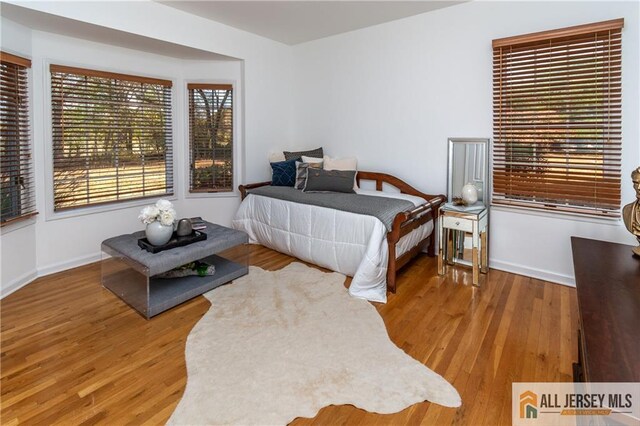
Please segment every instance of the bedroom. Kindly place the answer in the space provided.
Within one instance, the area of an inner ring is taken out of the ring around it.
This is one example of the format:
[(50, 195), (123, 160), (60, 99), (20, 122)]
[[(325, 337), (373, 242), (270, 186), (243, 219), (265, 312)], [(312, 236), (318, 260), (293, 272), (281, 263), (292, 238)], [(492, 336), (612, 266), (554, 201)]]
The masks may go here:
[[(397, 5), (382, 13), (386, 18), (357, 27), (366, 8), (333, 13), (353, 22), (347, 29), (304, 41), (279, 41), (208, 18), (159, 2), (87, 3), (47, 2), (2, 2), (2, 50), (30, 59), (30, 109), (36, 217), (2, 227), (3, 407), (10, 402), (2, 418), (80, 423), (82, 419), (138, 419), (160, 424), (168, 419), (181, 396), (187, 379), (183, 347), (191, 329), (209, 307), (203, 296), (146, 322), (100, 284), (100, 243), (107, 238), (144, 229), (136, 217), (147, 200), (55, 212), (52, 185), (52, 131), (49, 66), (53, 64), (172, 80), (173, 194), (170, 198), (181, 218), (200, 216), (213, 223), (229, 226), (240, 204), (239, 192), (200, 194), (189, 192), (187, 83), (233, 84), (234, 90), (234, 186), (270, 180), (270, 153), (321, 147), (332, 157), (357, 157), (358, 169), (393, 174), (426, 194), (445, 194), (447, 185), (447, 139), (453, 137), (492, 138), (492, 40), (531, 33), (623, 18), (622, 113), (623, 130), (620, 207), (636, 199), (629, 175), (640, 164), (638, 2), (468, 2), (421, 12)], [(466, 425), (486, 416), (487, 423), (510, 422), (511, 381), (572, 381), (571, 364), (577, 361), (577, 304), (570, 236), (635, 245), (621, 221), (491, 206), (489, 266), (486, 300), (474, 311), (471, 285), (456, 285), (470, 280), (468, 269), (454, 268), (442, 279), (437, 274), (436, 259), (422, 255), (400, 272), (398, 290), (380, 310), (392, 341), (453, 384), (461, 395), (463, 412), (423, 402), (399, 413), (399, 418), (375, 415), (347, 406), (325, 408), (318, 422), (403, 422), (418, 418), (429, 424), (452, 422), (458, 415)], [(251, 257), (267, 270), (282, 267), (291, 260), (271, 250), (254, 248)], [(104, 350), (80, 367), (65, 357), (70, 347), (81, 343)], [(513, 324), (536, 319), (543, 338), (527, 343), (532, 326), (520, 329)], [(156, 338), (169, 355), (142, 356)], [(111, 368), (107, 343), (132, 348), (114, 352), (120, 361)], [(460, 342), (492, 349), (490, 353), (458, 350)], [(283, 25), (258, 25), (253, 31), (272, 30), (272, 38)], [(466, 340), (474, 325), (479, 328), (478, 342)], [(313, 9), (294, 15), (315, 22)], [(534, 377), (518, 375), (526, 367), (538, 372)], [(234, 15), (252, 18), (263, 14), (251, 11)], [(90, 339), (92, 327), (99, 328), (94, 341)], [(133, 415), (132, 404), (144, 407)], [(124, 367), (132, 359), (135, 370)], [(559, 323), (559, 334), (549, 331)], [(83, 330), (78, 323), (93, 325)]]

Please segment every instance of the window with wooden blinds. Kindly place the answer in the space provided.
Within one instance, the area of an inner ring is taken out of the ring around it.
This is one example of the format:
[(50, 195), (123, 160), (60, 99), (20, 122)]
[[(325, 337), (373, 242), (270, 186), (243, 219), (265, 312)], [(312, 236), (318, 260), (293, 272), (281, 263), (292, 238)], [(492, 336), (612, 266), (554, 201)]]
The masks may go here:
[(0, 168), (1, 181), (0, 190), (0, 196), (1, 208), (0, 213), (2, 226), (14, 221), (30, 217), (37, 214), (35, 209), (34, 176), (32, 162), (30, 135), (30, 126), (28, 102), (28, 69), (31, 65), (30, 60), (0, 51), (0, 149), (1, 153)]
[(50, 65), (53, 135), (54, 211), (150, 197), (173, 195), (173, 159), (171, 113), (171, 81), (55, 65)]
[(502, 39), (493, 41), (494, 133), (493, 160), (493, 204), (521, 206), (605, 216), (619, 217), (621, 169), (621, 34), (623, 19), (604, 22)]
[(224, 192), (233, 191), (233, 86), (223, 84), (188, 84), (189, 106), (189, 131), (190, 173), (189, 188), (190, 192)]

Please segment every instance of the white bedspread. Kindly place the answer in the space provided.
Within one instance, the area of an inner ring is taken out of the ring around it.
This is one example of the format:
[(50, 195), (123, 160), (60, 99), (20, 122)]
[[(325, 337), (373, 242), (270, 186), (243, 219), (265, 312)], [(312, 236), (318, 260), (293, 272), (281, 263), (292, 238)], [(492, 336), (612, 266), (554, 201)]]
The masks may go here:
[[(377, 302), (386, 302), (386, 277), (388, 258), (388, 248), (386, 238), (386, 229), (382, 222), (373, 216), (363, 215), (322, 207), (307, 205), (252, 194), (242, 202), (232, 222), (232, 227), (247, 233), (251, 243), (257, 243), (300, 259), (353, 277), (349, 290), (351, 295)], [(432, 232), (433, 228), (433, 221), (429, 221), (401, 239), (396, 246), (396, 256), (399, 257)], [(425, 202), (422, 198), (403, 194), (364, 190), (357, 190), (359, 194), (375, 196), (387, 196), (409, 200), (417, 206)]]

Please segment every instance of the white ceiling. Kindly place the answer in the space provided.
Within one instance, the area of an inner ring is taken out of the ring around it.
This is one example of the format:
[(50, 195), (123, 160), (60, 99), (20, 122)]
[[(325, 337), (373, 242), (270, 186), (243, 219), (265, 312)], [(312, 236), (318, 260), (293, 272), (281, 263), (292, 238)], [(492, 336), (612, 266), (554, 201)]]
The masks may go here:
[(214, 1), (166, 0), (159, 3), (205, 18), (278, 41), (286, 44), (293, 45), (390, 21), (395, 20), (462, 3), (464, 1), (439, 1), (433, 0), (411, 1), (235, 1)]
[(116, 30), (45, 13), (7, 3), (1, 3), (0, 13), (3, 17), (35, 30), (46, 32), (132, 49), (180, 59), (193, 60), (234, 60), (234, 58), (203, 50)]

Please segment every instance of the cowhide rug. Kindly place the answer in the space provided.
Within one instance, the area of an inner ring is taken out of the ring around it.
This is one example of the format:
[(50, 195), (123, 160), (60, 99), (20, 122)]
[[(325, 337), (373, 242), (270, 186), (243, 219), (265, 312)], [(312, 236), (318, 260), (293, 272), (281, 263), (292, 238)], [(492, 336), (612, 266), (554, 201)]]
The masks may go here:
[(344, 286), (345, 276), (337, 273), (325, 273), (298, 263), (293, 263), (281, 270), (270, 272), (252, 266), (248, 275), (205, 294), (213, 305), (190, 333), (186, 346), (188, 381), (184, 395), (168, 423), (174, 425), (227, 424), (258, 425), (286, 424), (297, 417), (313, 417), (324, 406), (349, 404), (371, 412), (394, 413), (418, 402), (429, 401), (449, 407), (458, 407), (461, 403), (458, 393), (446, 380), (406, 354), (390, 341), (380, 315), (369, 302), (351, 297)]

